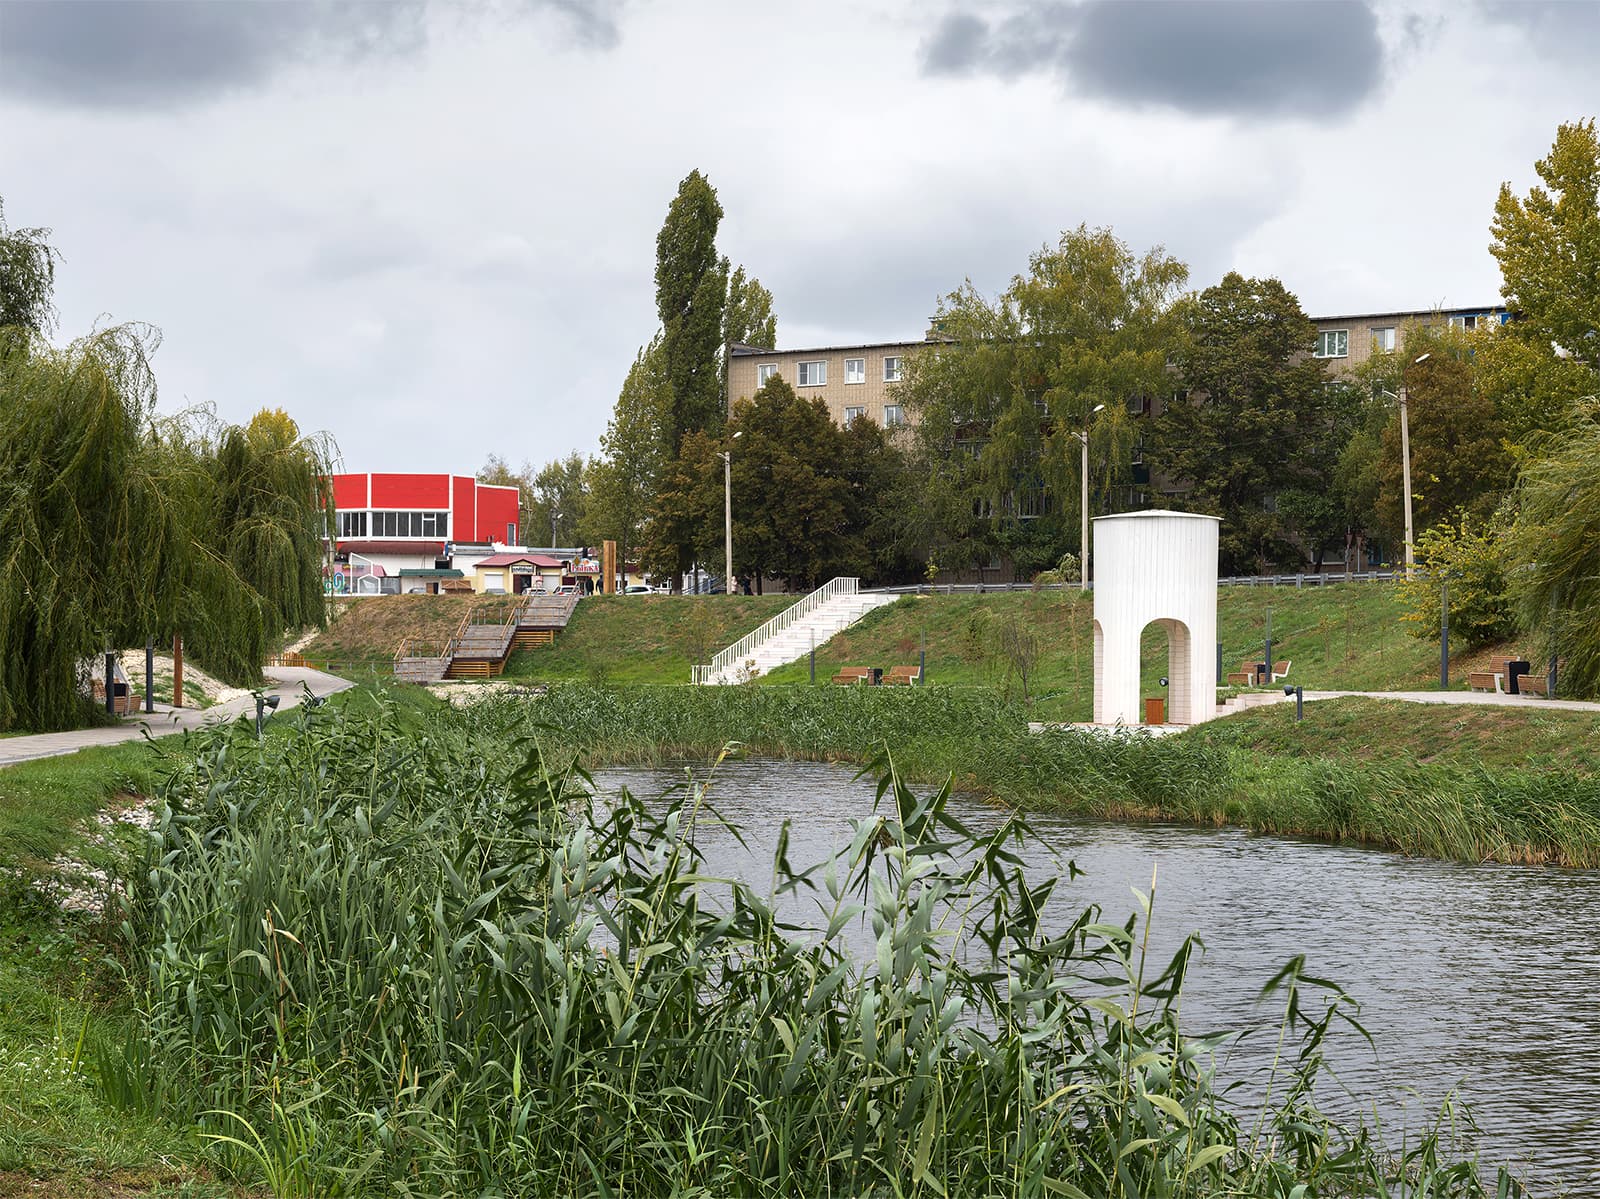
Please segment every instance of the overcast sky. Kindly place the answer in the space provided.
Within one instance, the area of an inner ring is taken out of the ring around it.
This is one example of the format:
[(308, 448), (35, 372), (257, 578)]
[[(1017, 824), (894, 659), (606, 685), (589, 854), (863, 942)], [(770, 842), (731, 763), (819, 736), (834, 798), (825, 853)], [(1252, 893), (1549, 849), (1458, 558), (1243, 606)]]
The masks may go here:
[(1188, 263), (1197, 289), (1232, 269), (1281, 278), (1312, 315), (1491, 303), (1499, 296), (1487, 225), (1500, 182), (1527, 190), (1560, 122), (1597, 114), (1600, 3), (1106, 3), (953, 1), (480, 0), (318, 4), (264, 0), (0, 0), (0, 192), (9, 226), (49, 226), (63, 257), (57, 294), (63, 340), (105, 322), (146, 321), (163, 331), (156, 364), (164, 409), (206, 403), (238, 421), (269, 405), (335, 437), (348, 469), (474, 471), (490, 452), (537, 464), (575, 448), (592, 453), (634, 352), (654, 333), (654, 237), (679, 180), (697, 166), (714, 182), (726, 212), (719, 244), (775, 292), (781, 346), (920, 337), (939, 296), (968, 279), (993, 294), (1061, 229), (1108, 224), (1138, 252), (1159, 243)]

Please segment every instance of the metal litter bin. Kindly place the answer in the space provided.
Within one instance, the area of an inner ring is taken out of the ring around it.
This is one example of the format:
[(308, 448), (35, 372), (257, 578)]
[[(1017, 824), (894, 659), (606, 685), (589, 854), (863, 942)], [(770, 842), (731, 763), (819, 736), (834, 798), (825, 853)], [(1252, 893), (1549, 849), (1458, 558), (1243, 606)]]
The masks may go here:
[(883, 668), (875, 668), (870, 668), (870, 685), (875, 686), (881, 686), (884, 672)]
[(1519, 687), (1519, 677), (1531, 673), (1531, 663), (1526, 660), (1508, 660), (1505, 665), (1507, 680), (1507, 690), (1509, 694), (1521, 694)]

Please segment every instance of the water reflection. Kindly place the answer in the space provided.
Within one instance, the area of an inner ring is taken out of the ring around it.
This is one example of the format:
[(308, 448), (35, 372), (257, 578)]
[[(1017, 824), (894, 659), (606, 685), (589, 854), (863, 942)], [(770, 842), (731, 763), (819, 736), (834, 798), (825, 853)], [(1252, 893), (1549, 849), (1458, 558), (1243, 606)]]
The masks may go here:
[[(1153, 867), (1160, 865), (1152, 948), (1163, 963), (1190, 930), (1200, 932), (1206, 951), (1191, 975), (1182, 1013), (1191, 1032), (1277, 1021), (1278, 1011), (1256, 1002), (1262, 984), (1296, 953), (1305, 953), (1312, 972), (1339, 981), (1360, 1004), (1377, 1053), (1355, 1036), (1339, 1038), (1329, 1055), (1349, 1095), (1324, 1092), (1325, 1107), (1376, 1111), (1387, 1125), (1437, 1103), (1456, 1086), (1483, 1132), (1478, 1141), (1486, 1161), (1533, 1162), (1532, 1179), (1600, 1184), (1600, 1012), (1592, 993), (1600, 974), (1600, 872), (1434, 862), (1381, 852), (1178, 825), (1130, 825), (1035, 814), (1041, 844), (1027, 856), (1037, 870), (1070, 857), (1086, 874), (1070, 884), (1063, 879), (1046, 914), (1062, 925), (1090, 902), (1118, 922), (1135, 909), (1131, 888), (1148, 889)], [(791, 820), (790, 861), (802, 868), (847, 845), (850, 819), (871, 813), (874, 784), (835, 764), (749, 760), (723, 763), (710, 793), (722, 814), (741, 827), (748, 849), (723, 830), (703, 825), (698, 841), (711, 869), (765, 888), (778, 826)], [(624, 786), (650, 797), (685, 778), (684, 767), (597, 771), (602, 791)], [(957, 797), (950, 810), (976, 829), (997, 828), (1005, 813), (977, 797)], [(1248, 1076), (1270, 1050), (1246, 1041), (1224, 1066), (1233, 1077)]]

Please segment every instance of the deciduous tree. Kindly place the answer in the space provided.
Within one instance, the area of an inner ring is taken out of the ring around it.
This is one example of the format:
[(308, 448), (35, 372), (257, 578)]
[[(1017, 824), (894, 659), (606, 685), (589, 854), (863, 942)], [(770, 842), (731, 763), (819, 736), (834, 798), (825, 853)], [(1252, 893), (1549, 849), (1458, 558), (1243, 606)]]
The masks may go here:
[(1158, 248), (1139, 257), (1108, 230), (1080, 227), (1035, 253), (1004, 294), (991, 302), (968, 283), (941, 301), (937, 320), (941, 339), (909, 357), (900, 395), (917, 420), (916, 461), (926, 477), (928, 491), (946, 515), (931, 551), (940, 561), (959, 566), (1001, 550), (1022, 568), (1041, 569), (1078, 544), (1081, 458), (1079, 432), (1089, 427), (1093, 449), (1092, 507), (1104, 509), (1114, 488), (1129, 482), (1135, 431), (1126, 411), (1130, 399), (1168, 391), (1167, 360), (1181, 345), (1182, 331), (1173, 304), (1187, 277), (1187, 268)]
[(1508, 183), (1502, 185), (1495, 207), (1491, 250), (1499, 261), (1503, 276), (1502, 293), (1516, 318), (1509, 331), (1546, 349), (1553, 343), (1585, 363), (1591, 371), (1600, 372), (1600, 141), (1593, 118), (1560, 126), (1550, 153), (1534, 165), (1543, 183), (1519, 199)]
[(1293, 295), (1276, 278), (1253, 279), (1231, 272), (1184, 309), (1188, 338), (1178, 358), (1178, 373), (1188, 398), (1171, 402), (1155, 422), (1146, 456), (1153, 471), (1190, 489), (1173, 499), (1173, 505), (1222, 516), (1220, 555), (1224, 573), (1243, 573), (1301, 559), (1301, 545), (1316, 554), (1338, 523), (1335, 505), (1318, 501), (1329, 494), (1338, 457), (1354, 423), (1353, 405), (1345, 388), (1331, 386), (1321, 363), (1310, 357), (1317, 331)]

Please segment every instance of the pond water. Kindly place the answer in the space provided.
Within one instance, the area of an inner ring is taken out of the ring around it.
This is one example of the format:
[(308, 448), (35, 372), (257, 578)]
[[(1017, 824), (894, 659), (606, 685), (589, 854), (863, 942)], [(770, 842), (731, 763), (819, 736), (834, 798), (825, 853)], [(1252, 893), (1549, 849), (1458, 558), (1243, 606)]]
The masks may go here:
[[(1357, 1036), (1339, 1037), (1329, 1056), (1348, 1095), (1326, 1076), (1318, 1095), (1329, 1111), (1378, 1113), (1392, 1144), (1397, 1123), (1436, 1106), (1455, 1087), (1482, 1131), (1477, 1140), (1485, 1163), (1520, 1163), (1533, 1183), (1560, 1180), (1580, 1194), (1600, 1186), (1600, 872), (1439, 862), (1315, 842), (1177, 825), (1133, 825), (1033, 813), (1040, 843), (1025, 855), (1036, 873), (1071, 858), (1086, 876), (1058, 886), (1051, 908), (1065, 921), (1093, 902), (1118, 924), (1137, 909), (1130, 888), (1149, 889), (1153, 867), (1159, 867), (1151, 959), (1164, 963), (1186, 933), (1199, 933), (1206, 949), (1186, 987), (1182, 1020), (1191, 1033), (1278, 1023), (1281, 1000), (1256, 1001), (1262, 985), (1296, 954), (1305, 954), (1310, 973), (1338, 981), (1362, 1006), (1361, 1020), (1376, 1041), (1376, 1051)], [(871, 814), (875, 784), (836, 764), (750, 760), (723, 762), (712, 780), (711, 802), (741, 829), (750, 849), (742, 850), (727, 831), (706, 826), (696, 840), (713, 870), (759, 885), (770, 879), (772, 849), (782, 820), (792, 821), (789, 860), (802, 869), (848, 844), (850, 819)], [(596, 771), (602, 793), (625, 785), (639, 796), (652, 797), (685, 778), (685, 766)], [(1271, 1037), (1247, 1038), (1221, 1065), (1225, 1077), (1247, 1077), (1272, 1050)], [(996, 827), (1005, 814), (985, 799), (953, 798), (950, 811), (978, 830)]]

